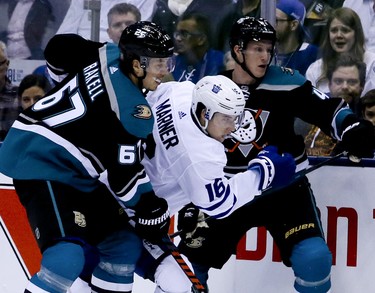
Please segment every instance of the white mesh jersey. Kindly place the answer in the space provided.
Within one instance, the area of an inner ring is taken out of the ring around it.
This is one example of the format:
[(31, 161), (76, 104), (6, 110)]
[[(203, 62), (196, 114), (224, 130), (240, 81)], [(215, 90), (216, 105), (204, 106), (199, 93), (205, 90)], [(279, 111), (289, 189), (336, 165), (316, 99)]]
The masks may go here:
[(258, 192), (259, 179), (256, 172), (250, 171), (239, 173), (229, 179), (225, 177), (223, 169), (227, 161), (223, 144), (203, 133), (193, 120), (191, 113), (192, 92), (194, 87), (194, 83), (187, 82), (168, 82), (160, 85), (157, 90), (149, 94), (148, 100), (151, 105), (155, 120), (153, 130), (154, 148), (148, 143), (145, 157), (142, 162), (149, 176), (155, 192), (159, 196), (167, 199), (172, 215), (185, 205), (192, 202), (208, 215), (218, 218), (226, 217), (239, 207), (253, 199)]

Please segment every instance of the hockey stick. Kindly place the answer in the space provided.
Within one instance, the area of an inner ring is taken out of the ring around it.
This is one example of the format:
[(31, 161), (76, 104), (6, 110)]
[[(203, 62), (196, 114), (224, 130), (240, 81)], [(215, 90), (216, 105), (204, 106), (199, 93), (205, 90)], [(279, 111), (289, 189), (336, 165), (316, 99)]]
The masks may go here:
[[(328, 164), (340, 158), (340, 157), (347, 156), (348, 152), (344, 151), (340, 153), (327, 159), (320, 162), (308, 168), (295, 173), (292, 180), (291, 180), (290, 184), (296, 181), (319, 168)], [(279, 187), (274, 188), (270, 188), (263, 191), (261, 195), (263, 196), (276, 191), (280, 189), (286, 187), (285, 186), (278, 188)], [(170, 239), (178, 236), (182, 234), (184, 230), (179, 230), (169, 235)], [(211, 217), (209, 216), (205, 218), (197, 222), (202, 222), (210, 219)], [(353, 161), (352, 158), (349, 157), (350, 160)]]
[[(338, 154), (320, 162), (310, 167), (300, 171), (294, 174), (293, 179), (292, 178), (291, 183), (292, 183), (301, 178), (321, 167), (326, 165), (340, 158), (341, 157), (349, 155), (347, 151), (344, 151)], [(264, 191), (267, 192), (268, 190), (273, 191), (276, 189), (269, 189)], [(263, 192), (262, 195), (264, 194)]]
[[(185, 274), (191, 283), (192, 285), (192, 292), (195, 293), (202, 293), (206, 292), (204, 287), (194, 273), (190, 268), (182, 257), (177, 247), (168, 235), (167, 235), (162, 238), (162, 243), (167, 249), (175, 260), (177, 264), (182, 270)], [(150, 243), (146, 246), (151, 246), (151, 250), (148, 249), (145, 247), (149, 252), (150, 254), (154, 256), (152, 252), (150, 251), (156, 248), (152, 246), (157, 246), (159, 245), (154, 245)], [(135, 223), (134, 220), (130, 220), (129, 222), (131, 226), (135, 227)], [(156, 251), (154, 251), (154, 253), (159, 253)], [(159, 246), (159, 250), (161, 249)]]
[(169, 236), (165, 236), (162, 240), (164, 245), (166, 245), (167, 249), (170, 251), (172, 256), (188, 278), (192, 284), (193, 286), (192, 288), (194, 293), (202, 293), (206, 292), (204, 287), (194, 273), (186, 263), (182, 257), (177, 247), (172, 241)]

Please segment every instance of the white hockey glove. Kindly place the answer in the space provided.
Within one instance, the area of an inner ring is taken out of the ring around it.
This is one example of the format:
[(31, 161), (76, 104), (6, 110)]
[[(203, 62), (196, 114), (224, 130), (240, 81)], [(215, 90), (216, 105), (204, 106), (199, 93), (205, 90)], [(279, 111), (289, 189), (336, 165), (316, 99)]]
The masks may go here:
[(249, 162), (248, 166), (248, 170), (258, 171), (260, 175), (259, 190), (264, 190), (268, 188), (280, 188), (289, 184), (292, 180), (295, 173), (296, 166), (294, 158), (289, 153), (285, 153), (280, 155), (277, 151), (277, 147), (273, 146), (268, 146), (258, 153), (257, 157)]

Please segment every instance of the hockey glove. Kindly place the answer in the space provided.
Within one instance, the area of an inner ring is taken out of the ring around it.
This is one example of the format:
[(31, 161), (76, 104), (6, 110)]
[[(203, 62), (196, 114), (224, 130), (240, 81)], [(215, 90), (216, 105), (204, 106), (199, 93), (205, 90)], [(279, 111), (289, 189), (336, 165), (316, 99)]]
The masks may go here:
[(142, 238), (146, 239), (152, 243), (158, 243), (161, 239), (167, 235), (169, 228), (170, 220), (170, 216), (167, 203), (165, 199), (157, 197), (154, 193), (148, 193), (143, 195), (142, 195), (140, 200), (134, 208), (135, 214), (134, 213), (135, 229), (136, 233)]
[(192, 247), (198, 247), (202, 245), (202, 241), (206, 238), (207, 228), (209, 227), (206, 221), (207, 215), (201, 211), (191, 203), (180, 210), (178, 214), (178, 223), (177, 227), (179, 231), (183, 231), (180, 235), (181, 239), (185, 242), (187, 246)]
[(371, 122), (365, 120), (361, 120), (348, 126), (343, 132), (341, 137), (344, 149), (348, 151), (349, 155), (353, 155), (359, 158), (374, 158), (375, 140), (375, 136), (374, 127)]
[(253, 170), (259, 172), (261, 178), (259, 185), (259, 190), (264, 190), (268, 188), (280, 188), (289, 184), (292, 180), (295, 173), (296, 165), (293, 157), (289, 153), (285, 153), (281, 155), (277, 153), (277, 147), (273, 146), (268, 146), (258, 153), (257, 157), (249, 162), (248, 166), (248, 170)]
[(199, 209), (196, 207), (191, 203), (184, 207), (178, 212), (178, 216), (177, 229), (183, 231), (183, 233), (191, 232), (195, 230), (197, 226), (198, 222)]

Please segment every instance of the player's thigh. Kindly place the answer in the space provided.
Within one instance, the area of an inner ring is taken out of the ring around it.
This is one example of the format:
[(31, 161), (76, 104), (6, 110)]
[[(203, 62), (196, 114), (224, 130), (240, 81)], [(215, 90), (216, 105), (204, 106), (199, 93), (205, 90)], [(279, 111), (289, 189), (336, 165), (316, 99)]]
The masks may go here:
[(58, 239), (65, 238), (76, 238), (93, 245), (97, 244), (112, 232), (118, 230), (127, 225), (126, 216), (117, 202), (104, 186), (101, 185), (93, 191), (88, 193), (80, 191), (67, 185), (56, 182), (37, 180), (14, 180), (14, 185), (21, 202), (25, 207), (30, 225), (39, 246), (42, 251), (49, 245)]
[(281, 191), (278, 195), (284, 199), (283, 203), (280, 202), (278, 206), (279, 210), (274, 212), (274, 221), (266, 224), (266, 227), (273, 237), (281, 253), (282, 258), (287, 263), (294, 245), (303, 240), (312, 237), (323, 237), (323, 231), (320, 216), (320, 212), (316, 204), (314, 196), (307, 179), (303, 179), (297, 184), (287, 190), (287, 193)]

